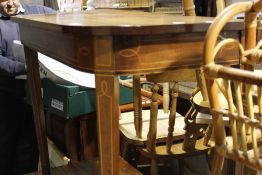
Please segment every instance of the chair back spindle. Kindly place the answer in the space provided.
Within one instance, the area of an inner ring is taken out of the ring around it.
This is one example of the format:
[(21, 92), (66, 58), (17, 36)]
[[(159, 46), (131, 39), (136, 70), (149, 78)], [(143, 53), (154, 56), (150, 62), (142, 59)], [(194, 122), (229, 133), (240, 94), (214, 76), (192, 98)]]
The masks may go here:
[(155, 151), (156, 144), (157, 126), (157, 122), (158, 104), (158, 92), (159, 88), (158, 84), (155, 83), (152, 88), (152, 92), (153, 92), (152, 96), (152, 100), (150, 110), (150, 123), (149, 130), (148, 134), (147, 147), (146, 147), (148, 151), (153, 152)]
[(134, 84), (133, 88), (133, 92), (134, 110), (134, 122), (136, 133), (136, 137), (141, 138), (142, 138), (142, 100), (140, 84), (140, 76), (138, 75), (134, 75), (133, 78), (133, 84)]
[(175, 82), (172, 89), (172, 98), (170, 110), (169, 117), (168, 132), (166, 144), (166, 149), (167, 153), (171, 152), (171, 147), (173, 143), (173, 135), (175, 123), (176, 117), (177, 100), (179, 87), (178, 84), (178, 82)]
[(163, 88), (163, 109), (164, 113), (168, 113), (169, 111), (169, 105), (170, 101), (169, 92), (169, 83), (167, 82), (165, 82), (162, 84)]
[(196, 16), (195, 9), (195, 5), (193, 0), (183, 0), (182, 3), (184, 11), (185, 16)]

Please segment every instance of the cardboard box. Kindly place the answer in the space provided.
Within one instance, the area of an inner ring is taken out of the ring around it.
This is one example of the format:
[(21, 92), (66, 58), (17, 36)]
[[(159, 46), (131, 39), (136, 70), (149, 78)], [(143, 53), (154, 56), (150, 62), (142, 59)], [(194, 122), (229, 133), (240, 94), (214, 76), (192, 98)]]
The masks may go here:
[[(74, 118), (84, 114), (95, 112), (96, 108), (96, 104), (95, 89), (87, 89), (81, 90), (79, 86), (67, 86), (55, 83), (48, 79), (44, 78), (42, 81), (43, 93), (43, 100), (44, 104), (50, 112), (65, 118)], [(120, 104), (132, 103), (133, 99), (132, 94), (132, 89), (125, 87), (121, 85), (120, 88)]]
[(47, 109), (50, 112), (66, 118), (73, 118), (82, 115), (82, 114), (91, 113), (95, 111), (95, 93), (94, 89), (88, 89), (83, 91), (79, 89), (79, 86), (68, 86), (57, 84), (48, 79), (43, 79), (42, 81), (43, 93), (43, 102)]

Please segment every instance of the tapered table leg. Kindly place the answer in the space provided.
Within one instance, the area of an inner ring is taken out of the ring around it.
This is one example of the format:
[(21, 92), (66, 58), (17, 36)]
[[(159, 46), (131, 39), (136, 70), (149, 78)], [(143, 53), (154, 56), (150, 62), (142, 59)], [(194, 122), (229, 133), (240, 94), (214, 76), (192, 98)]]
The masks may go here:
[(119, 175), (119, 106), (118, 102), (119, 98), (119, 86), (117, 77), (111, 76), (96, 75), (96, 90), (97, 118), (98, 130), (99, 148), (100, 170), (100, 175)]
[(29, 84), (31, 99), (33, 110), (35, 127), (36, 131), (38, 146), (43, 175), (50, 175), (50, 166), (48, 154), (47, 140), (46, 133), (45, 117), (44, 114), (42, 97), (41, 88), (41, 82), (39, 72), (39, 64), (38, 59), (37, 52), (27, 47), (25, 47), (25, 52), (27, 67), (27, 75)]

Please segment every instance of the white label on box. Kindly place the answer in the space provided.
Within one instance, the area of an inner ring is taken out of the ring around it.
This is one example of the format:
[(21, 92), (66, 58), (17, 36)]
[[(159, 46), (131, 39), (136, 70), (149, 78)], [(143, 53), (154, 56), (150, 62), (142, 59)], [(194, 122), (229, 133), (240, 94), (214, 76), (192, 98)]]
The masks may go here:
[(61, 111), (63, 111), (63, 102), (59, 101), (60, 100), (54, 99), (52, 97), (51, 106), (51, 107), (55, 108)]

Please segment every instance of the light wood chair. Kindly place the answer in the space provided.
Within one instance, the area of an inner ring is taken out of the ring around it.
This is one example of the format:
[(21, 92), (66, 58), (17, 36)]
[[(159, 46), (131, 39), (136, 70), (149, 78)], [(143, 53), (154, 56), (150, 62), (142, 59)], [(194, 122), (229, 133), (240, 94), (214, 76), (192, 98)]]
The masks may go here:
[[(158, 171), (158, 167), (157, 163), (159, 159), (165, 160), (173, 157), (181, 160), (187, 156), (193, 156), (193, 155), (206, 153), (210, 147), (203, 144), (203, 136), (205, 129), (205, 125), (195, 125), (194, 121), (190, 120), (189, 118), (185, 118), (176, 112), (177, 99), (178, 95), (178, 83), (180, 77), (184, 82), (186, 77), (180, 76), (174, 82), (174, 77), (165, 74), (164, 78), (160, 73), (155, 75), (151, 74), (146, 76), (148, 81), (153, 83), (152, 91), (152, 95), (150, 103), (150, 109), (142, 110), (141, 97), (140, 80), (140, 76), (134, 76), (134, 111), (121, 113), (120, 126), (121, 133), (122, 133), (126, 142), (137, 145), (137, 147), (143, 155), (151, 159), (151, 175), (157, 175)], [(159, 97), (161, 101), (161, 95), (158, 94), (159, 84), (157, 83), (168, 82), (172, 80), (173, 85), (172, 90), (172, 97), (170, 110), (166, 112), (163, 110), (159, 104)], [(192, 81), (191, 77), (187, 77), (188, 81)], [(180, 165), (183, 166), (183, 161), (180, 161)], [(176, 70), (181, 72), (184, 70)]]
[[(246, 166), (253, 169), (262, 171), (261, 146), (261, 140), (262, 126), (261, 122), (262, 110), (262, 75), (254, 72), (253, 71), (254, 64), (262, 61), (262, 41), (256, 42), (256, 37), (257, 15), (262, 9), (262, 0), (249, 2), (242, 2), (234, 4), (226, 8), (215, 20), (209, 29), (206, 37), (204, 49), (204, 69), (212, 115), (213, 117), (213, 128), (215, 144), (215, 156), (211, 174), (216, 175), (220, 174), (223, 167), (223, 163), (225, 158), (231, 159), (237, 162), (241, 162)], [(245, 48), (238, 41), (229, 38), (220, 42), (217, 41), (219, 35), (226, 23), (239, 13), (245, 13)], [(233, 44), (239, 48), (239, 57), (242, 64), (241, 69), (222, 66), (215, 63), (215, 58), (219, 50), (226, 44)], [(227, 102), (226, 106), (221, 104), (218, 97), (218, 89), (224, 89)], [(225, 132), (225, 123), (222, 117), (228, 117), (230, 121), (230, 134)], [(218, 79), (222, 79), (222, 83), (218, 86), (218, 84), (214, 82)]]

